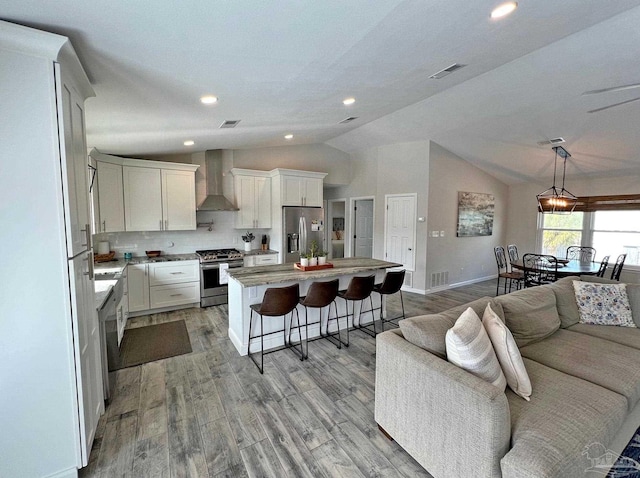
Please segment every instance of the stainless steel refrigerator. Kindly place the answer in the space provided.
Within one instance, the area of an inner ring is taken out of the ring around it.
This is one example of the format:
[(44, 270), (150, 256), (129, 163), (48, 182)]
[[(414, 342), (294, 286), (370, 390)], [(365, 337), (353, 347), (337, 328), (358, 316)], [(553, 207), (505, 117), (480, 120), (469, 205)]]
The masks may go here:
[(290, 263), (299, 262), (301, 253), (308, 253), (311, 241), (315, 241), (320, 249), (324, 250), (324, 210), (319, 207), (299, 207), (285, 206), (283, 209), (283, 240), (282, 249), (285, 263)]

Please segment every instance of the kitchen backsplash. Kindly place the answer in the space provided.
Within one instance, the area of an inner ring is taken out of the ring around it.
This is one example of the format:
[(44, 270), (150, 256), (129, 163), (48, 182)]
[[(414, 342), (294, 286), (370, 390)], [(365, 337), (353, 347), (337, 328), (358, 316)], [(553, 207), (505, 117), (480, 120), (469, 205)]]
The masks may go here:
[[(179, 254), (192, 253), (197, 250), (206, 249), (233, 248), (243, 250), (243, 243), (241, 237), (247, 230), (234, 228), (235, 215), (231, 212), (200, 212), (197, 218), (198, 224), (209, 223), (213, 220), (212, 232), (208, 230), (208, 225), (199, 227), (194, 231), (167, 231), (102, 233), (94, 235), (93, 241), (96, 252), (99, 241), (108, 241), (111, 250), (116, 252), (116, 257), (122, 257), (125, 252), (131, 252), (134, 256), (144, 256), (146, 250), (161, 250), (163, 254)], [(261, 234), (269, 234), (269, 230), (256, 229), (252, 230), (256, 238), (251, 245), (255, 249), (259, 249)]]

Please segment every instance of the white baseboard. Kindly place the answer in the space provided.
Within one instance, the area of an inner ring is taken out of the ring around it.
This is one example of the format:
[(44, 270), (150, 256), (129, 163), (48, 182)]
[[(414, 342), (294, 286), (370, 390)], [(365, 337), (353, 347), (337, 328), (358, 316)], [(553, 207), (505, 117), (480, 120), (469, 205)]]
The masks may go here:
[(434, 293), (469, 285), (490, 280), (497, 280), (497, 274), (492, 274), (494, 275), (486, 276), (482, 277), (460, 282), (450, 284), (435, 288), (429, 289), (424, 292), (424, 295), (432, 294)]

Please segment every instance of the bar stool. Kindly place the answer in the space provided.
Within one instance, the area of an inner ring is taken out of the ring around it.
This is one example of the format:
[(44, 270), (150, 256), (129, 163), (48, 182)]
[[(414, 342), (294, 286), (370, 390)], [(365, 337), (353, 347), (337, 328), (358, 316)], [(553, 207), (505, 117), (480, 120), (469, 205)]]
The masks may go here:
[[(250, 305), (251, 311), (249, 330), (248, 353), (250, 358), (258, 368), (261, 374), (264, 374), (263, 359), (265, 354), (264, 349), (264, 337), (270, 335), (282, 332), (284, 335), (284, 345), (300, 355), (301, 360), (304, 360), (304, 355), (301, 334), (300, 336), (299, 351), (296, 346), (291, 344), (291, 335), (293, 312), (295, 311), (297, 319), (297, 327), (300, 335), (300, 330), (299, 317), (297, 309), (299, 298), (299, 284), (279, 288), (270, 288), (266, 290), (262, 302), (258, 304), (254, 304)], [(272, 332), (264, 333), (264, 316), (271, 317), (283, 316), (283, 328)], [(253, 356), (251, 352), (251, 340), (260, 336), (260, 353), (261, 359), (259, 364)], [(260, 334), (252, 336), (253, 315), (254, 311), (260, 315)], [(286, 315), (291, 313), (289, 324), (289, 342), (287, 345), (286, 324)], [(271, 353), (282, 349), (279, 348), (266, 353)]]
[[(373, 307), (371, 296), (375, 282), (375, 276), (372, 275), (364, 277), (353, 277), (350, 282), (347, 289), (339, 292), (338, 296), (346, 300), (347, 324), (347, 342), (343, 345), (348, 346), (349, 342), (349, 335), (348, 320), (349, 314), (348, 305), (348, 301), (352, 301), (352, 324), (354, 328), (359, 329), (368, 334), (374, 337), (377, 333), (375, 326), (375, 319), (373, 316)], [(360, 325), (360, 319), (362, 315), (362, 305), (366, 297), (370, 299), (372, 317), (373, 317), (372, 323), (364, 326)], [(361, 307), (358, 326), (355, 322), (355, 301), (360, 301)], [(367, 328), (373, 324), (373, 332)]]
[[(305, 358), (308, 358), (308, 325), (319, 324), (320, 332), (320, 336), (315, 339), (326, 338), (340, 349), (343, 344), (341, 338), (337, 307), (335, 300), (339, 291), (339, 279), (323, 282), (313, 282), (308, 289), (306, 296), (300, 298), (300, 304), (304, 306), (305, 310), (305, 324), (307, 341)], [(331, 304), (333, 304), (335, 312), (335, 316), (333, 320), (337, 321), (338, 331), (330, 334), (328, 330), (331, 317)], [(307, 308), (318, 308), (320, 319), (316, 322), (308, 323), (308, 312)], [(325, 334), (322, 333), (322, 308), (329, 306)]]
[[(384, 325), (386, 321), (398, 327), (398, 324), (391, 321), (405, 319), (405, 313), (401, 288), (404, 282), (405, 270), (400, 271), (391, 271), (387, 272), (383, 281), (383, 282), (374, 286), (373, 292), (377, 292), (381, 296), (380, 313), (380, 319), (383, 332), (384, 330)], [(383, 299), (383, 295), (390, 295), (400, 293), (401, 306), (402, 308), (402, 314), (399, 316), (391, 318), (387, 318), (383, 317), (384, 304)]]

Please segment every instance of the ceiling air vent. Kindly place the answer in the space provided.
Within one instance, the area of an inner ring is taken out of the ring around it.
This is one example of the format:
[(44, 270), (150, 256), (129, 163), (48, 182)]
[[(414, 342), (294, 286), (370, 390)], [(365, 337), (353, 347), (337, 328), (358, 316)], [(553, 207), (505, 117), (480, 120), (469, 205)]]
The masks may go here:
[(349, 123), (359, 118), (357, 117), (348, 117), (338, 123), (340, 124), (344, 124)]
[(431, 79), (440, 79), (462, 68), (467, 65), (464, 65), (455, 63), (444, 69), (437, 72), (429, 77)]
[(225, 120), (220, 126), (220, 128), (233, 128), (242, 120)]
[(556, 138), (548, 140), (538, 142), (537, 144), (541, 146), (552, 145), (564, 143), (566, 141), (561, 137), (557, 137), (559, 138)]

